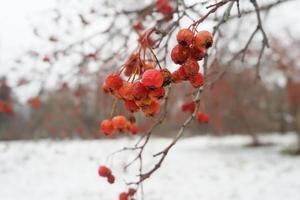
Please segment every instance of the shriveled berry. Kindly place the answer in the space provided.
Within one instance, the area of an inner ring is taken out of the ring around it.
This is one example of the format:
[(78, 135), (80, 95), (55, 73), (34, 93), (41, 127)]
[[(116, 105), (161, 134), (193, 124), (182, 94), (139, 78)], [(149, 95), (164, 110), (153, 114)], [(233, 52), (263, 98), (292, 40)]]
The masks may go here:
[(128, 122), (126, 118), (127, 117), (121, 116), (123, 115), (119, 115), (112, 118), (112, 123), (115, 129), (118, 129), (119, 131), (123, 131), (125, 130), (127, 126), (127, 122)]
[(140, 82), (137, 82), (133, 84), (133, 95), (135, 100), (139, 100), (144, 99), (148, 97), (149, 90)]
[(176, 45), (172, 50), (171, 53), (171, 57), (172, 61), (176, 64), (182, 64), (186, 61), (189, 56), (189, 50), (188, 48), (184, 48), (184, 47), (180, 45)]
[(186, 47), (187, 47), (192, 44), (193, 39), (194, 35), (192, 31), (189, 29), (185, 28), (183, 29), (182, 29), (178, 32), (177, 37), (177, 41), (181, 46)]
[(198, 112), (196, 117), (197, 117), (198, 122), (201, 123), (208, 123), (209, 121), (209, 116), (207, 114), (200, 112)]
[(197, 33), (194, 39), (194, 46), (199, 49), (202, 48), (210, 48), (212, 46), (213, 42), (213, 38), (212, 34), (208, 31), (201, 31)]
[(133, 196), (136, 192), (136, 189), (132, 188), (129, 188), (128, 190), (128, 194), (129, 196)]
[(103, 120), (101, 123), (100, 127), (102, 132), (106, 135), (112, 135), (114, 133), (115, 129), (111, 120)]
[(159, 70), (155, 69), (151, 69), (146, 71), (145, 71), (142, 77), (141, 82), (144, 86), (149, 88), (152, 89), (158, 88), (162, 86), (164, 79), (161, 72)]
[(115, 177), (111, 174), (107, 177), (107, 181), (111, 184), (113, 184), (115, 181)]
[(200, 73), (199, 73), (195, 75), (190, 78), (190, 82), (192, 86), (196, 88), (201, 87), (204, 83), (203, 75)]
[(135, 101), (131, 100), (126, 100), (124, 101), (125, 107), (128, 111), (134, 113), (132, 112), (136, 112), (140, 109), (139, 108), (136, 104)]
[(168, 86), (172, 81), (172, 76), (171, 72), (167, 69), (165, 69), (167, 68), (163, 69), (162, 68), (161, 73), (163, 76), (164, 77), (163, 86)]
[(111, 173), (111, 171), (108, 167), (104, 166), (100, 166), (98, 170), (98, 172), (99, 176), (104, 177), (108, 177)]
[(123, 84), (123, 80), (122, 79), (119, 75), (115, 74), (112, 74), (108, 76), (107, 77), (105, 81), (106, 86), (112, 90), (117, 90), (121, 88)]
[(151, 102), (152, 104), (152, 99), (149, 97), (147, 97), (147, 98), (139, 100), (136, 100), (135, 102), (138, 106), (142, 108), (145, 107), (150, 106)]

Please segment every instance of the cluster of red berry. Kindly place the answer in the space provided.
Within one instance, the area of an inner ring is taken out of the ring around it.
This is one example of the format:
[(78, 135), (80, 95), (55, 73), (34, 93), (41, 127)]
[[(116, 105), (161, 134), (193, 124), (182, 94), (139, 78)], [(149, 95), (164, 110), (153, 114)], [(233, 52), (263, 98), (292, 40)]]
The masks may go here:
[[(98, 168), (98, 173), (100, 177), (101, 177), (107, 178), (108, 183), (113, 184), (115, 182), (115, 178), (110, 169), (106, 166), (103, 165)], [(121, 192), (119, 195), (119, 200), (128, 200), (132, 199), (132, 198), (135, 194), (136, 193), (136, 189), (132, 188), (130, 188), (129, 187), (128, 192)]]
[(182, 65), (176, 70), (172, 74), (172, 78), (175, 83), (179, 83), (185, 80), (189, 80), (192, 86), (196, 88), (200, 87), (204, 84), (203, 75), (199, 71), (200, 68), (198, 62), (200, 60), (204, 57), (207, 49), (212, 46), (213, 40), (212, 34), (207, 31), (202, 31), (195, 33), (191, 30), (187, 28), (180, 30), (177, 35), (177, 40), (178, 44), (172, 49), (171, 56), (172, 61), (176, 64)]
[(123, 192), (119, 194), (119, 200), (131, 200), (134, 195), (135, 195), (136, 191), (137, 190), (133, 188), (129, 188), (128, 191), (129, 192)]
[(138, 133), (139, 131), (139, 129), (135, 123), (135, 119), (132, 117), (128, 119), (125, 117), (121, 115), (120, 115), (113, 117), (110, 121), (110, 119), (103, 120), (101, 123), (100, 128), (102, 132), (106, 135), (112, 135), (116, 132), (115, 131), (125, 132), (126, 131), (130, 131), (130, 133), (134, 135)]
[(115, 182), (115, 178), (111, 171), (108, 167), (104, 166), (100, 166), (98, 170), (98, 171), (99, 176), (106, 178), (107, 178), (108, 183), (113, 184)]

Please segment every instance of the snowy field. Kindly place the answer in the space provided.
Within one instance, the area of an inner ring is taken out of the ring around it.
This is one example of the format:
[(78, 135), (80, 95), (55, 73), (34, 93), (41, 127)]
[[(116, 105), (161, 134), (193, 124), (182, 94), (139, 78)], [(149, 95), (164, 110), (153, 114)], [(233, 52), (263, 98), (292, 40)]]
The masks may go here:
[[(285, 136), (273, 135), (263, 138), (267, 141), (277, 143), (273, 146), (252, 149), (243, 146), (250, 140), (246, 137), (236, 136), (222, 138), (204, 137), (191, 138), (181, 140), (169, 154), (162, 168), (150, 179), (145, 182), (145, 200), (273, 200), (300, 200), (300, 157), (292, 157), (279, 154), (280, 150), (291, 144), (294, 139), (292, 135)], [(0, 200), (117, 200), (118, 193), (124, 190), (125, 186), (123, 178), (129, 176), (120, 170), (125, 162), (130, 160), (130, 156), (123, 153), (114, 157), (113, 161), (105, 159), (107, 155), (123, 146), (135, 142), (132, 140), (118, 139), (120, 140), (94, 141), (52, 141), (48, 140), (24, 142), (0, 142)], [(110, 186), (102, 179), (97, 176), (97, 167), (103, 163), (113, 166), (113, 170), (117, 177), (116, 184)], [(149, 156), (158, 151), (166, 144), (171, 141), (167, 139), (155, 139), (151, 144), (151, 148), (147, 150)], [(151, 163), (147, 163), (152, 167)]]

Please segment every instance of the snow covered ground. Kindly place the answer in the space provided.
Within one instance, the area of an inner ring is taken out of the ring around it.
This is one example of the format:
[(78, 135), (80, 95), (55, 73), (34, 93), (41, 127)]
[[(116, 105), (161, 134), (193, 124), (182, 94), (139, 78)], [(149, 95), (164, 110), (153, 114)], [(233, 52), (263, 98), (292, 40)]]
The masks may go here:
[[(150, 179), (145, 182), (145, 200), (269, 200), (300, 200), (300, 158), (281, 155), (279, 151), (293, 142), (295, 138), (291, 135), (284, 136), (274, 135), (263, 138), (267, 141), (275, 142), (277, 146), (264, 147), (255, 149), (242, 146), (249, 141), (247, 137), (233, 136), (223, 138), (205, 137), (192, 138), (181, 140), (169, 154), (162, 168)], [(126, 174), (120, 170), (122, 165), (133, 156), (123, 153), (115, 156), (112, 163), (112, 159), (106, 160), (107, 155), (123, 146), (134, 142), (133, 140), (117, 139), (119, 140), (91, 141), (52, 141), (48, 140), (36, 141), (0, 142), (0, 200), (117, 200), (118, 193), (124, 190), (125, 186), (123, 178), (133, 176), (133, 171)], [(100, 163), (113, 164), (113, 170), (117, 177), (116, 185), (109, 185), (102, 179), (97, 176), (97, 169)], [(154, 139), (147, 153), (149, 157), (160, 150), (162, 146), (169, 143), (170, 139)], [(148, 163), (150, 168), (152, 163)]]

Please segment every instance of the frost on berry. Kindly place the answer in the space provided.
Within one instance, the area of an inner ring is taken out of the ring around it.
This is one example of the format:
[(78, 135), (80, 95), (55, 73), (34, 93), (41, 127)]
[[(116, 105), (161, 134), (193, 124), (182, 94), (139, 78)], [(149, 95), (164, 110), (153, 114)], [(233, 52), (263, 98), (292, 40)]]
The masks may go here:
[(188, 59), (182, 66), (183, 69), (187, 77), (189, 78), (197, 74), (199, 70), (199, 65), (197, 61), (193, 59)]

